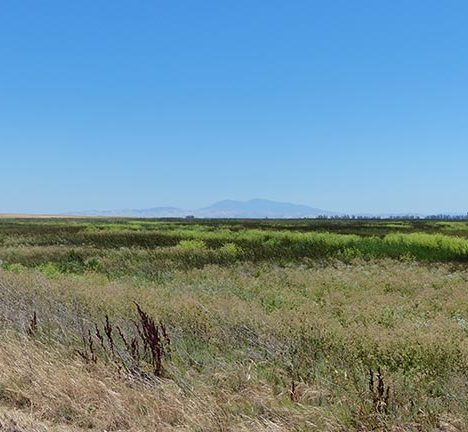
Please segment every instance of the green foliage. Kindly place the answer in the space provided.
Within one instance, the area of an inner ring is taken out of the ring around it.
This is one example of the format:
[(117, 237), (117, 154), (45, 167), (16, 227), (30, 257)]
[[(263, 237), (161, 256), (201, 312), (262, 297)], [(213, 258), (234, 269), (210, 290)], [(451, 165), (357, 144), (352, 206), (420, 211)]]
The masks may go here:
[(56, 264), (49, 262), (48, 262), (38, 266), (38, 270), (49, 278), (54, 279), (58, 278), (61, 273), (60, 269)]
[(27, 268), (27, 267), (19, 263), (4, 263), (4, 261), (1, 265), (1, 268), (16, 273), (20, 273), (28, 269)]
[[(291, 263), (337, 260), (349, 263), (357, 259), (369, 260), (390, 258), (403, 261), (454, 262), (466, 262), (468, 258), (468, 239), (453, 234), (468, 235), (468, 225), (463, 222), (440, 223), (393, 221), (375, 221), (365, 223), (361, 221), (211, 221), (186, 224), (181, 221), (168, 222), (156, 221), (112, 221), (108, 220), (86, 221), (18, 221), (0, 222), (0, 260), (10, 264), (20, 264), (26, 267), (36, 267), (49, 263), (54, 264), (61, 273), (83, 273), (89, 271), (100, 272), (112, 277), (119, 277), (130, 273), (149, 278), (156, 278), (169, 268), (194, 268), (212, 264), (231, 265), (237, 261)], [(335, 230), (326, 233), (325, 228)], [(415, 232), (419, 227), (423, 232)]]
[(232, 259), (234, 260), (241, 257), (243, 253), (242, 248), (234, 243), (225, 243), (219, 250), (219, 252), (223, 255), (225, 255), (228, 259)]
[(178, 243), (178, 248), (186, 252), (191, 252), (204, 251), (208, 248), (207, 247), (204, 241), (200, 240), (183, 240)]

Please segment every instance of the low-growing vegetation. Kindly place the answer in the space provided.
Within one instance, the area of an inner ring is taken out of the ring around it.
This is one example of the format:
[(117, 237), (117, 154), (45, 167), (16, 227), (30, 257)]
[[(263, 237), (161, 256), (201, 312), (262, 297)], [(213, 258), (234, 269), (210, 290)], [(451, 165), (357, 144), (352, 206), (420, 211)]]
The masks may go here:
[(468, 227), (464, 222), (388, 221), (172, 221), (59, 219), (55, 220), (0, 220), (0, 329), (0, 431), (284, 431), (466, 431), (468, 422)]

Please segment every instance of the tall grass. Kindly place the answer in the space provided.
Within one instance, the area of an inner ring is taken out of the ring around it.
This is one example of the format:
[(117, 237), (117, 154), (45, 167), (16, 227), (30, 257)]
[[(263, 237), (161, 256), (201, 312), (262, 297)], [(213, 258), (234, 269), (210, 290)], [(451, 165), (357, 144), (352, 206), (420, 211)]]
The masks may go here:
[(468, 422), (468, 272), (464, 263), (467, 255), (466, 239), (434, 233), (388, 233), (381, 236), (257, 228), (226, 223), (209, 225), (133, 222), (79, 222), (70, 229), (59, 220), (57, 229), (47, 226), (45, 232), (25, 224), (10, 224), (1, 235), (0, 304), (0, 430), (67, 430), (86, 431), (361, 431), (464, 431)]
[[(16, 409), (26, 408), (42, 421), (65, 422), (93, 429), (148, 430), (158, 424), (170, 430), (177, 430), (177, 424), (164, 424), (172, 414), (175, 419), (186, 404), (202, 407), (197, 401), (210, 401), (204, 418), (189, 410), (179, 426), (191, 430), (272, 430), (370, 430), (374, 428), (409, 430), (415, 425), (424, 430), (430, 430), (445, 422), (453, 426), (466, 422), (468, 357), (467, 332), (466, 272), (439, 265), (431, 269), (416, 263), (388, 261), (361, 262), (348, 265), (336, 263), (332, 266), (278, 268), (273, 265), (237, 265), (233, 267), (208, 266), (202, 269), (172, 271), (166, 279), (151, 283), (135, 280), (109, 282), (98, 275), (60, 275), (52, 280), (35, 271), (0, 272), (0, 289), (3, 301), (0, 311), (0, 323), (9, 336), (3, 336), (0, 382), (0, 398)], [(127, 349), (139, 318), (133, 301), (138, 301), (155, 320), (164, 322), (171, 339), (171, 355), (164, 360), (165, 371), (162, 383), (133, 369), (131, 351)], [(80, 383), (101, 380), (103, 375), (117, 404), (128, 404), (116, 426), (107, 415), (108, 405), (98, 403), (91, 412), (87, 400), (96, 396), (91, 387)], [(386, 386), (390, 386), (388, 408), (376, 410), (375, 395), (368, 391), (369, 368), (382, 371)], [(102, 351), (95, 327), (105, 339), (107, 322), (112, 326), (113, 350)], [(93, 341), (96, 360), (74, 354), (89, 347), (89, 336)], [(151, 395), (163, 393), (171, 388), (171, 398), (153, 400)], [(68, 391), (80, 396), (80, 404), (72, 404)], [(51, 394), (34, 389), (57, 387)], [(143, 403), (146, 409), (135, 415), (138, 403)], [(159, 423), (147, 413), (160, 412)], [(17, 333), (32, 334), (26, 340)], [(31, 365), (21, 373), (26, 361)], [(135, 399), (135, 387), (141, 396)]]

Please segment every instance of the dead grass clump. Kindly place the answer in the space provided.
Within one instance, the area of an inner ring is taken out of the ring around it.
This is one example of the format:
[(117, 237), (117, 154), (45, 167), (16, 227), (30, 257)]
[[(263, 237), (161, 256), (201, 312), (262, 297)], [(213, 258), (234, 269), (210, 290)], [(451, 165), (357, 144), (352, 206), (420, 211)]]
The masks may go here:
[(389, 405), (390, 393), (390, 387), (384, 383), (384, 378), (379, 367), (377, 374), (370, 368), (369, 375), (369, 390), (371, 394), (374, 408), (376, 413), (383, 414), (387, 414)]
[[(46, 425), (44, 430), (38, 427), (37, 431), (47, 430), (90, 431), (127, 431), (131, 432), (152, 431), (250, 431), (257, 432), (297, 430), (321, 431), (338, 429), (324, 429), (327, 419), (326, 413), (311, 409), (285, 407), (270, 386), (253, 382), (241, 391), (230, 391), (220, 388), (214, 388), (200, 379), (193, 379), (189, 388), (183, 389), (172, 380), (160, 379), (157, 389), (137, 380), (122, 379), (122, 375), (102, 362), (86, 364), (79, 359), (64, 352), (11, 334), (5, 334), (0, 342), (0, 404), (11, 412), (21, 413), (15, 419), (29, 419), (22, 423), (18, 420), (19, 428), (33, 420), (40, 425)], [(25, 427), (24, 432), (33, 430)], [(47, 425), (54, 425), (49, 430)]]
[(82, 336), (83, 348), (75, 351), (86, 363), (97, 363), (99, 356), (99, 350), (102, 357), (128, 372), (143, 378), (148, 378), (146, 365), (150, 365), (153, 376), (159, 378), (164, 376), (164, 362), (170, 353), (170, 339), (165, 325), (160, 321), (157, 325), (153, 318), (141, 308), (139, 304), (135, 303), (138, 316), (138, 320), (132, 320), (133, 332), (125, 334), (120, 325), (114, 326), (109, 318), (106, 314), (102, 332), (98, 324), (94, 324), (94, 332), (88, 329), (87, 334)]

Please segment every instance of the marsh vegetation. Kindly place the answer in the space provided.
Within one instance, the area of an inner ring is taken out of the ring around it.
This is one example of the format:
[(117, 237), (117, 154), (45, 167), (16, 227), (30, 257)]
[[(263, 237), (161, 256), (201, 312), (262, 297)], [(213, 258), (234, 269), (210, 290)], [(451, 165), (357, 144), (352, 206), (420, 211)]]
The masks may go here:
[(468, 420), (468, 224), (464, 222), (404, 221), (345, 221), (309, 220), (285, 221), (56, 219), (52, 220), (0, 219), (0, 329), (0, 430), (103, 431), (156, 431), (465, 431)]

